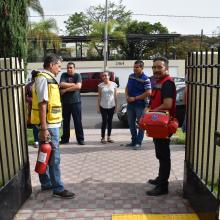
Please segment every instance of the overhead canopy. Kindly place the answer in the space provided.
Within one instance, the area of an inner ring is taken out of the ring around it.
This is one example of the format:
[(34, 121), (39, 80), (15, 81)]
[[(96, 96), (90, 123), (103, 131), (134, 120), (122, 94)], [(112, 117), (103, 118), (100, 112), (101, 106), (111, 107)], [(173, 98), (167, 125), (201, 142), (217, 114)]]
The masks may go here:
[[(128, 41), (147, 40), (159, 40), (164, 41), (173, 40), (178, 37), (180, 37), (180, 34), (150, 34), (146, 35), (142, 34), (130, 34), (126, 36)], [(90, 36), (60, 36), (60, 39), (61, 37), (63, 43), (80, 42), (88, 42), (93, 38)], [(117, 39), (115, 39), (111, 37), (109, 37), (109, 41), (113, 41)]]

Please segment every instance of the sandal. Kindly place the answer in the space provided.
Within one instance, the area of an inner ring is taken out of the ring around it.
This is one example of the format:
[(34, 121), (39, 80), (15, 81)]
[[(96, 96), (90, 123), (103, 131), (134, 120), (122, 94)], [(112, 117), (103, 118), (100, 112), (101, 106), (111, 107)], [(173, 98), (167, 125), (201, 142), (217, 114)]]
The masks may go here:
[(101, 142), (102, 144), (106, 144), (108, 142), (103, 138), (102, 137)]
[(108, 137), (107, 142), (111, 143), (115, 143), (114, 142), (110, 137), (109, 139)]

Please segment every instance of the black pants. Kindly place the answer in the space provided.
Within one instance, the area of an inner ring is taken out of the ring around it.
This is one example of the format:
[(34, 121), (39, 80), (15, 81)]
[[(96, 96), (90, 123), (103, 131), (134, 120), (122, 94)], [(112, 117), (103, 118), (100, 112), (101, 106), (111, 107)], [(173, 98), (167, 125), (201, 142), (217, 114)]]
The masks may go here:
[(65, 104), (62, 105), (63, 117), (63, 134), (61, 138), (62, 141), (67, 142), (69, 141), (70, 135), (70, 122), (71, 116), (72, 114), (75, 130), (75, 131), (77, 142), (82, 141), (84, 141), (84, 134), (82, 125), (81, 106), (81, 102), (77, 102), (79, 103)]
[(100, 105), (100, 110), (102, 118), (101, 134), (102, 139), (103, 138), (105, 137), (105, 132), (107, 126), (107, 132), (108, 136), (111, 136), (112, 125), (112, 121), (115, 109), (115, 107), (109, 109), (103, 108)]
[(171, 165), (170, 154), (170, 138), (164, 139), (155, 139), (154, 137), (153, 141), (155, 146), (156, 157), (159, 161), (159, 170), (158, 175), (159, 181), (161, 185), (168, 186), (168, 181), (170, 174)]

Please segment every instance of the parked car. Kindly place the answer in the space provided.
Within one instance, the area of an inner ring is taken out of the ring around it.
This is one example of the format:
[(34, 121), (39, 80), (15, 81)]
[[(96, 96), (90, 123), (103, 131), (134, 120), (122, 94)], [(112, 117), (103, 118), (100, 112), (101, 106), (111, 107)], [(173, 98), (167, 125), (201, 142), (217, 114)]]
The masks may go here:
[[(185, 85), (185, 78), (183, 77), (172, 77), (173, 80), (176, 86), (176, 90), (177, 89), (181, 87), (184, 87)], [(152, 87), (156, 84), (156, 82), (153, 75), (148, 78), (150, 78)]]
[[(97, 92), (98, 90), (98, 84), (102, 81), (101, 78), (101, 74), (104, 72), (82, 72), (81, 74), (80, 72), (82, 79), (82, 85), (81, 92)], [(110, 80), (115, 82), (119, 87), (119, 81), (118, 77), (116, 77), (114, 72), (109, 72), (110, 78)]]
[[(183, 123), (185, 115), (185, 105), (183, 101), (184, 92), (185, 86), (177, 89), (176, 102), (176, 116), (179, 122), (179, 127), (181, 127)], [(117, 114), (119, 120), (126, 126), (128, 125), (127, 112), (127, 103), (125, 103), (121, 105), (119, 110)]]

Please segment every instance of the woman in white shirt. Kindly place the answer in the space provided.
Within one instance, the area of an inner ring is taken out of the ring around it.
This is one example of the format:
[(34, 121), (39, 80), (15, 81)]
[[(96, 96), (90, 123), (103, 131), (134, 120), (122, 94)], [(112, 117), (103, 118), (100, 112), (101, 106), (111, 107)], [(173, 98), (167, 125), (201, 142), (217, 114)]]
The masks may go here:
[[(117, 84), (114, 82), (110, 81), (110, 77), (108, 72), (104, 72), (101, 76), (103, 82), (98, 85), (98, 93), (97, 112), (101, 114), (102, 118), (101, 135), (101, 143), (106, 144), (107, 142), (111, 143), (115, 142), (111, 139), (112, 123), (113, 116), (117, 109)], [(106, 126), (107, 128), (107, 139), (106, 141), (105, 136)]]

